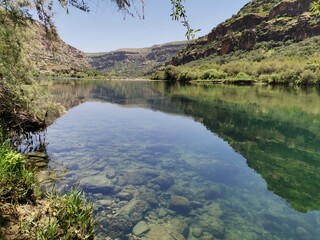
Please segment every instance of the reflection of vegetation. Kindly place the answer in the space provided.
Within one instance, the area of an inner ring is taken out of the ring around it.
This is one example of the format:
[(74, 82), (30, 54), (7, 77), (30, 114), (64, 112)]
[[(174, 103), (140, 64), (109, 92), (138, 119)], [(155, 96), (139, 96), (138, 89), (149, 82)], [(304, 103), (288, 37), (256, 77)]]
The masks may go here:
[(269, 189), (288, 201), (296, 209), (300, 211), (320, 210), (319, 188), (320, 184), (320, 154), (318, 150), (320, 145), (320, 119), (319, 92), (318, 88), (294, 88), (265, 86), (247, 87), (225, 86), (196, 86), (172, 85), (161, 82), (150, 82), (146, 83), (105, 81), (78, 85), (78, 90), (82, 88), (84, 92), (90, 92), (90, 98), (96, 98), (127, 105), (141, 106), (161, 111), (188, 115), (198, 119), (210, 130), (229, 142), (231, 146), (246, 158), (249, 166), (257, 171), (267, 181)]
[[(320, 127), (319, 118), (320, 110), (317, 104), (319, 97), (315, 89), (312, 89), (310, 94), (304, 93), (302, 89), (297, 89), (299, 93), (298, 97), (286, 92), (279, 88), (271, 91), (267, 88), (244, 88), (238, 89), (227, 87), (213, 87), (206, 89), (199, 87), (181, 87), (178, 91), (173, 88), (170, 94), (177, 101), (188, 99), (188, 103), (181, 106), (185, 113), (194, 117), (203, 119), (203, 123), (209, 130), (218, 134), (227, 141), (248, 160), (248, 165), (257, 171), (267, 181), (269, 189), (285, 199), (296, 209), (300, 211), (320, 210), (319, 189), (320, 176), (319, 172), (320, 166), (320, 154), (318, 150), (320, 143)], [(273, 102), (277, 97), (281, 92), (281, 101)], [(292, 104), (290, 100), (302, 102), (296, 105)], [(314, 108), (307, 107), (309, 102)], [(194, 92), (193, 96), (190, 92)], [(195, 94), (200, 92), (203, 94)]]
[(160, 99), (164, 94), (164, 82), (138, 81), (112, 81), (100, 80), (90, 81), (69, 80), (65, 81), (54, 81), (44, 82), (49, 85), (49, 92), (54, 95), (57, 101), (68, 108), (75, 106), (82, 102), (93, 99), (105, 100), (122, 104), (143, 103), (147, 99), (151, 102), (156, 99)]

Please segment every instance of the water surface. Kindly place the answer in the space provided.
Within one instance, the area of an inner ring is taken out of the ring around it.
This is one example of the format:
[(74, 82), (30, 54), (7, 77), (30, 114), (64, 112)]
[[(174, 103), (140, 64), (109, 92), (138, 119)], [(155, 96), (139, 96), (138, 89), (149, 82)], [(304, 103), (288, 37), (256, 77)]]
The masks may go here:
[(79, 185), (95, 202), (95, 211), (97, 238), (102, 240), (107, 237), (125, 239), (129, 238), (134, 226), (144, 219), (151, 230), (138, 236), (143, 239), (320, 239), (320, 152), (320, 118), (319, 91), (315, 88), (309, 89), (259, 86), (249, 87), (221, 86), (195, 86), (177, 85), (161, 82), (68, 81), (51, 83), (50, 90), (60, 101), (72, 108), (48, 128), (46, 140), (48, 144), (47, 149), (52, 165), (65, 167), (69, 170), (58, 186), (65, 188)]

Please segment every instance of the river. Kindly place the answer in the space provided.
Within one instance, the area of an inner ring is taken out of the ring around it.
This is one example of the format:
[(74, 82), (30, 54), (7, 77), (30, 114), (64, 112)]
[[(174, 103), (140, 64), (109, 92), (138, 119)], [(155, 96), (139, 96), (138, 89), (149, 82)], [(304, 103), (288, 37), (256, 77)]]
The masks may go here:
[(313, 240), (320, 239), (320, 89), (314, 88), (277, 87), (267, 86), (228, 86), (222, 85), (200, 86), (147, 81), (52, 81), (49, 87), (50, 92), (61, 102), (71, 108), (67, 113), (55, 121), (46, 131), (46, 150), (50, 158), (50, 166), (59, 169), (67, 169), (63, 177), (57, 184), (61, 190), (79, 186), (94, 203), (94, 215), (97, 223), (96, 230), (97, 239), (146, 239), (150, 240), (191, 239), (223, 239), (230, 240), (247, 239), (289, 239)]

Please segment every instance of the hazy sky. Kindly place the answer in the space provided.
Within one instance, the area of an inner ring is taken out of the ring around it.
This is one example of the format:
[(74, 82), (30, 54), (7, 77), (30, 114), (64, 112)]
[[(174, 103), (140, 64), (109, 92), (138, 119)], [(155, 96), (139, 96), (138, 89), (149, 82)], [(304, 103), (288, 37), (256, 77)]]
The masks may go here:
[[(117, 11), (116, 7), (111, 2), (111, 0), (89, 0), (91, 12), (85, 13), (78, 10), (72, 9), (67, 16), (64, 9), (56, 8), (54, 20), (61, 38), (67, 43), (77, 48), (86, 52), (101, 52), (115, 50), (121, 48), (133, 48), (148, 47), (157, 44), (180, 40), (185, 40), (185, 29), (180, 23), (172, 21), (170, 16), (171, 12), (170, 0), (145, 0), (145, 19), (142, 20), (137, 17), (133, 18), (128, 15), (125, 19), (122, 13)], [(191, 27), (195, 29), (202, 29), (196, 36), (201, 36), (208, 33), (218, 24), (238, 12), (239, 9), (246, 4), (250, 0), (186, 0), (186, 7)]]

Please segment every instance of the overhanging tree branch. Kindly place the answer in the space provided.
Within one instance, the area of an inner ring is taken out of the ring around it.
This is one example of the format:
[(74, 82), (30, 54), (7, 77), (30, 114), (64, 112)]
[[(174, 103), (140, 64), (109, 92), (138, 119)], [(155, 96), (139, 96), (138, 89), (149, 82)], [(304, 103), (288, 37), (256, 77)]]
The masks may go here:
[[(56, 34), (56, 30), (52, 20), (53, 14), (53, 0), (0, 0), (0, 9), (15, 15), (15, 19), (18, 16), (31, 18), (29, 11), (34, 8), (37, 12), (39, 20), (44, 24), (48, 32), (52, 34)], [(186, 10), (184, 6), (185, 0), (170, 0), (172, 7), (172, 12), (171, 16), (173, 20), (181, 22), (183, 26), (187, 29), (186, 33), (186, 37), (190, 39), (195, 37), (195, 33), (200, 30), (195, 30), (191, 28), (187, 17)], [(137, 16), (140, 18), (144, 19), (144, 12), (145, 0), (103, 0), (106, 1), (110, 1), (116, 5), (119, 11), (122, 11), (124, 14), (132, 16)], [(70, 7), (73, 7), (85, 12), (89, 12), (89, 8), (87, 0), (58, 0), (59, 4), (68, 12)], [(139, 1), (141, 5), (141, 12), (137, 10), (135, 3), (137, 1)]]

